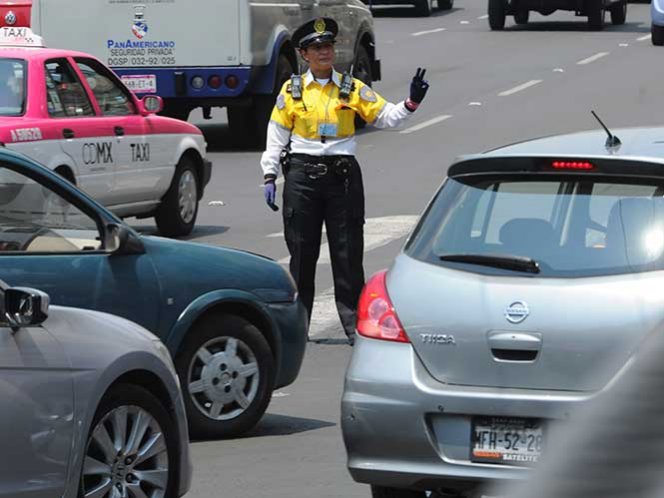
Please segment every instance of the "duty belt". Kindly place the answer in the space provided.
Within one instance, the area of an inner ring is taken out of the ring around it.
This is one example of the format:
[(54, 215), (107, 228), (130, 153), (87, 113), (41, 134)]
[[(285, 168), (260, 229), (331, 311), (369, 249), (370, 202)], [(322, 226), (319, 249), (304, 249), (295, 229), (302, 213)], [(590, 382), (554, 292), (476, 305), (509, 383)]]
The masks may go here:
[(346, 179), (350, 173), (350, 160), (351, 156), (312, 156), (301, 154), (293, 154), (291, 157), (291, 166), (303, 168), (306, 175), (311, 179), (316, 179), (324, 177), (329, 173), (333, 173), (338, 176)]

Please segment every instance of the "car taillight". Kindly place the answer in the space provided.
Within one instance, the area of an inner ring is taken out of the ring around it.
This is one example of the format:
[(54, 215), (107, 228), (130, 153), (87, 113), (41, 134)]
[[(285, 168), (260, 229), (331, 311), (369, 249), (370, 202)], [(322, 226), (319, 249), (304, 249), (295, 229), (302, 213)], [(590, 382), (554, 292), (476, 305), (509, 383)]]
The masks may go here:
[(562, 170), (590, 170), (594, 169), (594, 165), (587, 161), (553, 161), (551, 166), (555, 169)]
[(359, 299), (357, 317), (357, 332), (364, 337), (389, 341), (409, 343), (410, 341), (401, 324), (387, 292), (386, 281), (387, 270), (384, 270), (372, 276), (366, 284)]

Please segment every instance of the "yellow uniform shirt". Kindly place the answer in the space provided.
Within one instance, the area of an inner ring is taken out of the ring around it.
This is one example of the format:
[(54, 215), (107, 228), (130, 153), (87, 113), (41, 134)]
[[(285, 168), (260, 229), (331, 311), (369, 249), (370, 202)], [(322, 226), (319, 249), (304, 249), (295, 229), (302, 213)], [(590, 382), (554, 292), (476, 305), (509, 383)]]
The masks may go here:
[(323, 86), (312, 78), (309, 73), (303, 77), (302, 99), (294, 100), (290, 92), (291, 84), (290, 80), (285, 83), (282, 88), (271, 116), (271, 120), (284, 128), (292, 129), (292, 133), (306, 139), (320, 139), (323, 132), (335, 132), (324, 135), (330, 138), (341, 138), (353, 136), (355, 132), (355, 117), (356, 113), (369, 123), (373, 123), (388, 102), (357, 78), (353, 80), (354, 88), (347, 100), (339, 97), (341, 74), (334, 72), (330, 81)]

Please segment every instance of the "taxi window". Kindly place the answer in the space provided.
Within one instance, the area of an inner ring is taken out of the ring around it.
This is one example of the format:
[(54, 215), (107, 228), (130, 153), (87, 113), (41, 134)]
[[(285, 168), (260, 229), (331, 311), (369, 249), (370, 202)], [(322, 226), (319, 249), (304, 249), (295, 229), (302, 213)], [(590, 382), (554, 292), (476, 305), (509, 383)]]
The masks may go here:
[(21, 116), (25, 111), (26, 66), (25, 61), (17, 59), (8, 59), (4, 58), (0, 60), (0, 116)]
[(66, 59), (48, 60), (45, 65), (47, 98), (48, 111), (50, 116), (61, 118), (94, 116), (94, 111), (90, 101), (83, 87)]
[(135, 114), (135, 109), (132, 101), (128, 93), (112, 74), (112, 73), (96, 61), (88, 59), (76, 59), (79, 68), (85, 77), (97, 101), (103, 115), (110, 116), (125, 116)]

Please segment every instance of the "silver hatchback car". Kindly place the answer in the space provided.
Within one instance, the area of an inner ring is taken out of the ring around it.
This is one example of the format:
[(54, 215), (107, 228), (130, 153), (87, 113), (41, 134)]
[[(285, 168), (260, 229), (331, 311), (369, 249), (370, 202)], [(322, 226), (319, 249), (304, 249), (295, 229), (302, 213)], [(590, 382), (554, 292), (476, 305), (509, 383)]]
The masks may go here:
[(371, 484), (374, 498), (418, 498), (431, 491), (464, 496), (489, 481), (523, 478), (546, 448), (548, 429), (566, 419), (572, 407), (604, 390), (621, 374), (643, 337), (661, 328), (664, 315), (664, 128), (619, 130), (620, 142), (593, 131), (526, 142), (458, 160), (448, 171), (448, 177), (431, 202), (391, 269), (371, 277), (360, 298), (357, 327), (358, 337), (347, 372), (342, 404), (342, 427), (351, 476), (358, 482)]
[(183, 495), (190, 488), (191, 468), (185, 410), (175, 370), (169, 352), (155, 336), (132, 322), (111, 315), (73, 308), (49, 307), (49, 296), (35, 289), (11, 288), (0, 282), (0, 444), (3, 454), (0, 470), (0, 497), (15, 498), (173, 498)]

